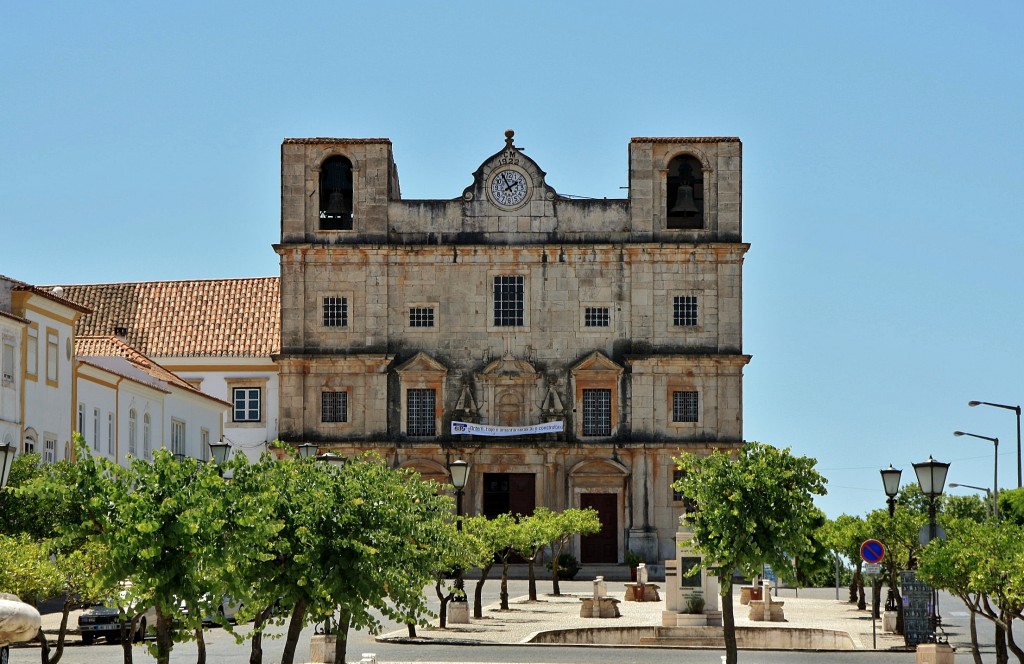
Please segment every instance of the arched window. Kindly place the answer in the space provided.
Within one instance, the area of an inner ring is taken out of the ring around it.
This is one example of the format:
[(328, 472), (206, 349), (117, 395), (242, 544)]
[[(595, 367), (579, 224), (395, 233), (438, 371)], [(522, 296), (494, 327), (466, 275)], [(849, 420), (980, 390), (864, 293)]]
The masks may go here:
[(128, 447), (128, 455), (137, 456), (137, 414), (135, 409), (131, 409), (129, 413)]
[(352, 164), (346, 157), (334, 156), (324, 161), (321, 167), (320, 180), (320, 200), (319, 217), (321, 230), (351, 230), (353, 226), (352, 218), (353, 202)]
[(666, 187), (666, 226), (670, 229), (699, 229), (704, 227), (704, 188), (702, 163), (688, 154), (674, 158), (669, 165)]
[(151, 419), (149, 413), (145, 413), (143, 420), (143, 458), (147, 459), (151, 459)]

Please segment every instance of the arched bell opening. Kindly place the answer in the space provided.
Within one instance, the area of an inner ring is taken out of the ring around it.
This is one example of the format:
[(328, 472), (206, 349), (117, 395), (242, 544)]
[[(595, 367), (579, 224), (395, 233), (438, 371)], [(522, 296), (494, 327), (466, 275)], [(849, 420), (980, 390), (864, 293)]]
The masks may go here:
[(704, 187), (703, 170), (701, 162), (693, 156), (683, 155), (673, 159), (669, 164), (666, 186), (666, 211), (667, 229), (699, 229), (704, 227)]
[(333, 156), (324, 161), (321, 167), (320, 178), (320, 206), (319, 217), (321, 230), (351, 230), (353, 226), (352, 216), (353, 204), (352, 164), (349, 159), (339, 156)]

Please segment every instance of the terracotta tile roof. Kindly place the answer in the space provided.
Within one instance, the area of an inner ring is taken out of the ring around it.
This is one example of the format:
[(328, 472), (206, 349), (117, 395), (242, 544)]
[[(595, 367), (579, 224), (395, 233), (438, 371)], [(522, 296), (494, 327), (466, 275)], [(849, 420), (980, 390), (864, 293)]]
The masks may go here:
[(278, 276), (264, 278), (122, 283), (63, 286), (65, 297), (95, 311), (80, 318), (76, 331), (79, 336), (122, 336), (130, 346), (149, 357), (268, 357), (280, 350), (280, 297)]
[[(192, 393), (197, 394), (228, 407), (232, 404), (213, 398), (194, 387), (186, 381), (146, 356), (120, 339), (110, 336), (77, 336), (75, 340), (75, 353), (78, 358), (92, 365), (139, 381), (139, 375), (131, 375), (134, 369), (153, 379), (159, 384), (171, 385)], [(113, 358), (125, 361), (120, 367), (115, 363), (103, 362), (101, 358)]]

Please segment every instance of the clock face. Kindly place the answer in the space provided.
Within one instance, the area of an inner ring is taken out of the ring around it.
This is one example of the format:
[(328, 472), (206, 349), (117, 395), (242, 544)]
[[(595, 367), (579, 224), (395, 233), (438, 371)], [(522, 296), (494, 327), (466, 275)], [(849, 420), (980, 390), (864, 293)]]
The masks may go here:
[(527, 181), (524, 175), (517, 170), (511, 169), (499, 170), (492, 178), (490, 186), (490, 196), (497, 205), (508, 208), (512, 208), (520, 205), (525, 201), (529, 191)]

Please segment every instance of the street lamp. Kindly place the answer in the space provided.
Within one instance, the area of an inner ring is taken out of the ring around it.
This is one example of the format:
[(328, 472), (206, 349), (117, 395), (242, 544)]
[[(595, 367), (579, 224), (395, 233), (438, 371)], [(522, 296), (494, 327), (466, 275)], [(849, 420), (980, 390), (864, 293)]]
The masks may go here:
[(989, 402), (972, 400), (967, 403), (971, 408), (980, 405), (985, 405), (1014, 411), (1016, 415), (1016, 422), (1017, 426), (1016, 430), (1017, 438), (1017, 472), (1018, 488), (1022, 487), (1021, 441), (1021, 405), (1013, 406)]
[(304, 444), (297, 446), (300, 458), (307, 458), (315, 456), (318, 449), (318, 445), (310, 443), (304, 443)]
[(950, 483), (948, 487), (953, 488), (960, 487), (972, 489), (980, 491), (984, 491), (986, 495), (987, 511), (992, 512), (992, 493), (989, 488), (970, 485), (957, 483)]
[[(347, 462), (347, 458), (333, 452), (326, 452), (315, 456), (316, 462), (322, 463), (326, 466), (331, 468), (331, 475), (333, 475), (333, 470), (342, 466)], [(324, 616), (322, 625), (315, 626), (314, 633), (320, 635), (331, 636), (337, 634), (337, 630), (340, 625), (339, 620), (334, 618), (333, 610), (331, 615)], [(307, 443), (299, 446), (301, 458), (309, 458), (319, 448), (315, 445)]]
[[(936, 499), (942, 494), (948, 470), (950, 464), (937, 461), (930, 456), (926, 461), (913, 464), (920, 488), (923, 494), (929, 501), (929, 543), (936, 538)], [(932, 627), (937, 628), (940, 623), (940, 617), (938, 607), (938, 589), (932, 589)]]
[(323, 462), (333, 467), (339, 467), (343, 465), (347, 462), (347, 458), (333, 452), (325, 452), (327, 453), (320, 454), (315, 457), (318, 462)]
[[(457, 531), (461, 533), (462, 529), (463, 497), (469, 471), (469, 463), (460, 459), (450, 463), (449, 469), (456, 496), (456, 512), (457, 520), (456, 525)], [(457, 592), (453, 600), (457, 602), (465, 602), (463, 570), (460, 565), (456, 570), (456, 586)]]
[[(884, 491), (887, 496), (887, 502), (890, 520), (894, 515), (902, 470), (894, 468), (891, 463), (888, 468), (880, 470), (880, 474), (883, 482)], [(891, 572), (887, 584), (888, 588), (885, 609), (887, 611), (894, 611), (898, 610), (893, 587), (893, 580), (896, 575), (895, 568), (890, 567)], [(888, 566), (893, 566), (893, 561), (890, 560)], [(875, 612), (873, 608), (873, 616)]]
[(898, 493), (902, 470), (894, 468), (891, 464), (888, 468), (880, 471), (887, 500), (888, 508), (890, 517), (894, 516), (895, 506), (895, 499)]
[(989, 441), (994, 444), (994, 474), (993, 493), (994, 517), (997, 521), (999, 517), (998, 504), (998, 446), (999, 442), (998, 438), (989, 437), (961, 431), (954, 431), (953, 435), (958, 437), (961, 436), (967, 436)]
[(212, 458), (215, 464), (219, 466), (225, 462), (230, 454), (231, 444), (226, 441), (221, 441), (217, 442), (212, 442), (208, 444)]
[(11, 443), (0, 444), (0, 490), (6, 486), (15, 457), (17, 449), (15, 445)]

